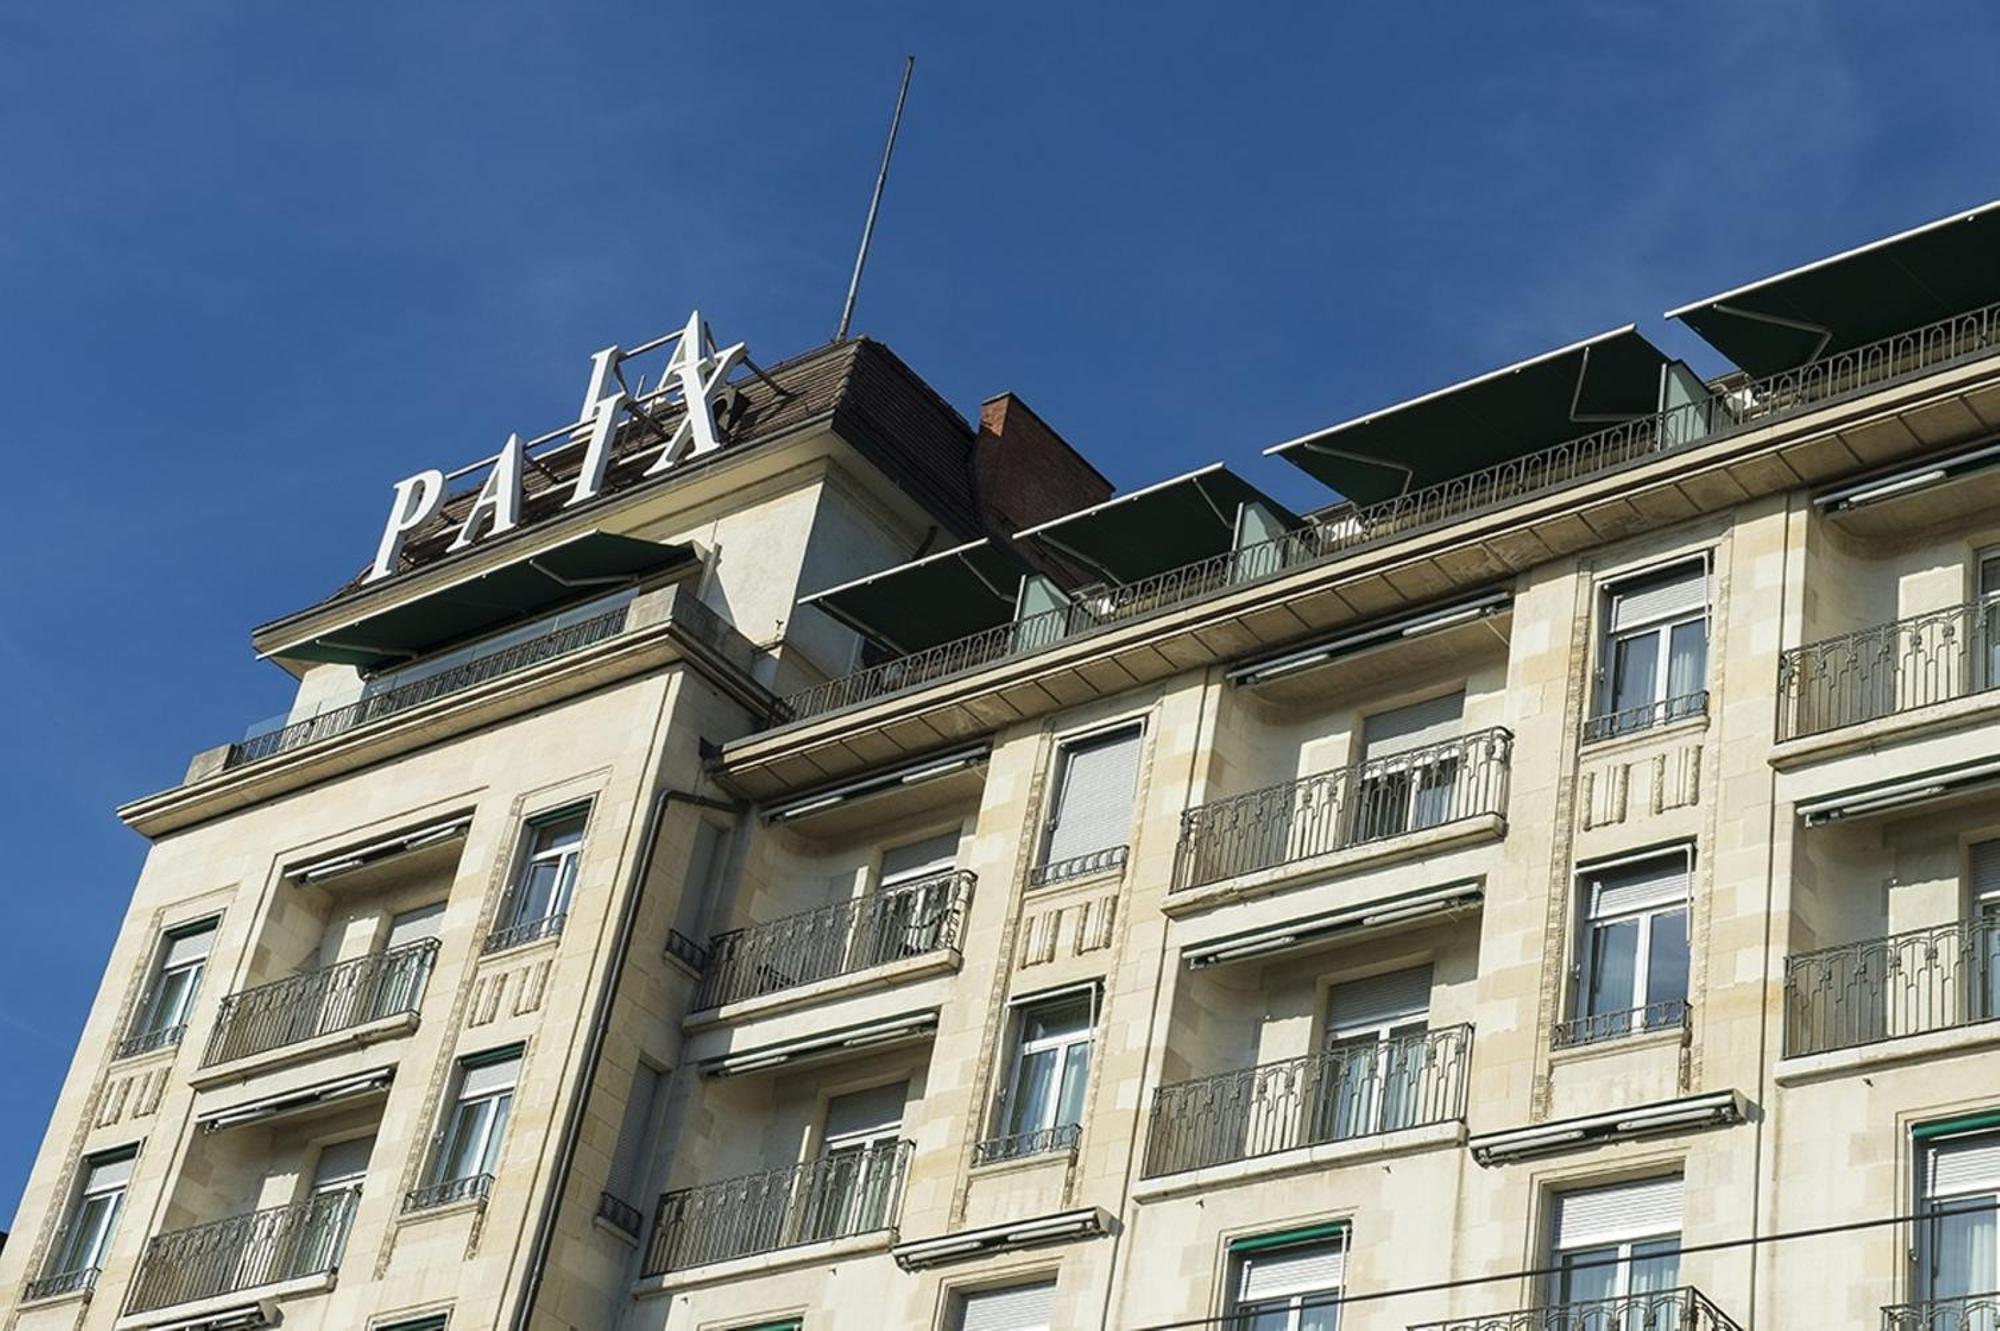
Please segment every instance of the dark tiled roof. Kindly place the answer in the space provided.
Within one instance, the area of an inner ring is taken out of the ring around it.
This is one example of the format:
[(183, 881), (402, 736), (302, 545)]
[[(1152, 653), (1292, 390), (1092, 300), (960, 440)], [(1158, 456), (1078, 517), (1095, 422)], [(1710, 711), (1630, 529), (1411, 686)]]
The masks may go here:
[[(980, 531), (972, 474), (973, 433), (967, 422), (887, 347), (863, 337), (827, 345), (769, 368), (770, 383), (754, 375), (741, 376), (735, 410), (722, 420), (732, 452), (815, 420), (831, 420), (834, 430), (957, 535), (968, 540)], [(626, 425), (615, 442), (603, 492), (608, 496), (648, 485), (667, 485), (705, 465), (702, 461), (649, 478), (643, 474), (656, 455), (662, 434)], [(543, 467), (530, 463), (524, 475), (520, 522), (524, 530), (558, 512), (582, 462), (582, 449), (570, 449)], [(450, 497), (435, 516), (404, 543), (399, 574), (439, 563), (477, 495), (476, 485)], [(360, 573), (320, 605), (330, 604), (358, 591), (363, 584)], [(669, 431), (684, 413), (677, 409), (663, 414), (662, 423)]]

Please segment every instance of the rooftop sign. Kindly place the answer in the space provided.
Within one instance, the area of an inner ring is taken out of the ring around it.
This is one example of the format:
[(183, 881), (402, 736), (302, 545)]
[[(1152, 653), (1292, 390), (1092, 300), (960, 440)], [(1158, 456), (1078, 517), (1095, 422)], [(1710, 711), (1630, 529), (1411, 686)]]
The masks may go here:
[[(728, 376), (748, 358), (743, 342), (719, 349), (697, 309), (684, 328), (629, 350), (611, 346), (596, 353), (579, 420), (526, 443), (512, 434), (498, 454), (450, 473), (428, 468), (395, 484), (391, 510), (365, 583), (394, 575), (406, 540), (441, 510), (451, 481), (483, 472), (485, 477), (447, 552), (455, 552), (519, 526), (524, 468), (580, 447), (584, 457), (562, 507), (583, 504), (601, 494), (619, 424), (626, 418), (654, 426), (665, 440), (644, 475), (655, 476), (685, 461), (717, 450), (725, 444), (717, 423), (717, 404), (726, 403), (735, 391)], [(635, 385), (625, 382), (626, 365), (656, 352), (666, 359), (653, 389), (647, 391), (643, 373)], [(659, 413), (676, 406), (686, 409), (670, 431)]]

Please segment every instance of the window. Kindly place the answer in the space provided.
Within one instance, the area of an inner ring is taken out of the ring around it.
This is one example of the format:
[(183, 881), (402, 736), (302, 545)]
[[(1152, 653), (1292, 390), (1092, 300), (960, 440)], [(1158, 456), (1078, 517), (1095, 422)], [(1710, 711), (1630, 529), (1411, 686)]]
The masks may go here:
[(1032, 877), (1037, 885), (1055, 882), (1123, 864), (1133, 812), (1142, 729), (1135, 725), (1064, 743), (1058, 753), (1056, 791), (1051, 815), (1044, 833), (1042, 862)]
[(87, 1289), (102, 1265), (138, 1154), (136, 1145), (85, 1158), (68, 1220), (52, 1252), (47, 1275), (25, 1291), (29, 1298)]
[(574, 809), (529, 823), (525, 855), (497, 928), (487, 939), (485, 951), (491, 952), (561, 933), (574, 888), (587, 819), (587, 809)]
[(1093, 989), (1047, 998), (1020, 1007), (1015, 1019), (1015, 1049), (993, 1139), (981, 1144), (974, 1163), (1021, 1157), (1075, 1144), (1089, 1075), (1096, 994)]
[(1969, 854), (1969, 946), (1965, 953), (1976, 970), (1968, 987), (1969, 1020), (1987, 1020), (2000, 1016), (2000, 840), (1972, 844)]
[(958, 887), (952, 876), (960, 836), (954, 831), (886, 850), (882, 856), (877, 894), (862, 913), (855, 941), (862, 954), (855, 959), (854, 969), (927, 954), (957, 941), (950, 931)]
[(1914, 1288), (1919, 1300), (1942, 1301), (1991, 1292), (2000, 1285), (2000, 1217), (1993, 1208), (2000, 1205), (2000, 1133), (1988, 1119), (1966, 1124), (1941, 1124), (1918, 1129), (1918, 1210), (1925, 1218), (1918, 1226)]
[(440, 939), (445, 902), (439, 902), (393, 915), (378, 965), (371, 1016), (377, 1018), (418, 1011)]
[(1332, 1226), (1291, 1234), (1270, 1235), (1241, 1240), (1231, 1245), (1228, 1331), (1334, 1331), (1339, 1322), (1338, 1300), (1343, 1288), (1347, 1241), (1343, 1226)]
[(1558, 1045), (1585, 1044), (1647, 1031), (1680, 1027), (1686, 1020), (1689, 958), (1688, 902), (1691, 861), (1689, 851), (1679, 850), (1634, 860), (1614, 862), (1581, 871), (1579, 883), (1582, 918), (1571, 1020), (1558, 1030)]
[(1354, 793), (1352, 841), (1359, 842), (1383, 838), (1442, 824), (1456, 816), (1455, 792), (1463, 756), (1453, 742), (1462, 734), (1463, 691), (1367, 717), (1363, 721), (1362, 766)]
[(957, 1298), (957, 1314), (953, 1324), (955, 1331), (1051, 1331), (1053, 1320), (1056, 1283), (1051, 1280), (990, 1290), (964, 1293)]
[(486, 1195), (498, 1160), (519, 1071), (521, 1053), (518, 1047), (461, 1060), (456, 1098), (441, 1133), (430, 1186), (412, 1195), (411, 1209)]
[(888, 1227), (900, 1194), (903, 1163), (900, 1136), (909, 1087), (905, 1081), (834, 1097), (828, 1103), (822, 1128), (821, 1153), (806, 1175), (802, 1238), (820, 1240), (870, 1232)]
[[(1676, 1176), (1560, 1194), (1556, 1199), (1551, 1266), (1557, 1268), (1551, 1300), (1558, 1306), (1666, 1294), (1679, 1286), (1679, 1257), (1683, 1180)], [(1630, 1318), (1629, 1326), (1644, 1325), (1648, 1318)]]
[(339, 1267), (359, 1192), (365, 1179), (375, 1140), (371, 1135), (325, 1145), (318, 1154), (307, 1196), (304, 1220), (295, 1249), (289, 1255), (294, 1275), (316, 1274)]
[(1604, 636), (1599, 663), (1597, 701), (1586, 738), (1605, 738), (1706, 712), (1707, 598), (1707, 561), (1693, 559), (1656, 572), (1625, 578), (1609, 585), (1604, 592)]
[(1989, 549), (1980, 553), (1978, 567), (1978, 598), (1981, 606), (1980, 625), (1985, 635), (1985, 647), (1977, 666), (1985, 673), (1971, 686), (1977, 689), (2000, 687), (2000, 550)]
[(614, 1196), (628, 1203), (635, 1198), (643, 1198), (661, 1076), (660, 1070), (643, 1061), (638, 1064), (630, 1087), (607, 1188)]
[(1339, 984), (1331, 990), (1326, 1028), (1326, 1069), (1320, 1107), (1322, 1121), (1315, 1140), (1345, 1139), (1408, 1127), (1418, 1122), (1428, 1047), (1425, 1038), (1433, 969), (1426, 965)]
[(166, 931), (158, 948), (153, 974), (130, 1034), (120, 1046), (120, 1054), (133, 1054), (178, 1043), (185, 1031), (214, 939), (216, 921), (212, 918)]

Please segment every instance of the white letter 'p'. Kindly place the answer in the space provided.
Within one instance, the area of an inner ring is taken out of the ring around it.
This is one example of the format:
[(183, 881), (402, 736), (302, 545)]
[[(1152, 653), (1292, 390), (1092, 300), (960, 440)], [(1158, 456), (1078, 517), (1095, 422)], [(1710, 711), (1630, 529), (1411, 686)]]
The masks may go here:
[(364, 581), (378, 580), (394, 573), (406, 537), (433, 516), (441, 506), (445, 495), (445, 479), (441, 471), (432, 468), (396, 483), (391, 514), (380, 541), (374, 562)]

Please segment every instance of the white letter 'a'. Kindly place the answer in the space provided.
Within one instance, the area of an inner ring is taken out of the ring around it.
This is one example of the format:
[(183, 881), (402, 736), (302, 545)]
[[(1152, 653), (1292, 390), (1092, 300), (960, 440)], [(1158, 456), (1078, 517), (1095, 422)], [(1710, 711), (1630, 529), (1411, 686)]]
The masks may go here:
[[(482, 536), (502, 534), (516, 527), (519, 521), (523, 463), (523, 447), (519, 435), (511, 435), (495, 460), (488, 475), (447, 553), (464, 549)], [(480, 530), (481, 521), (490, 513), (491, 519), (485, 531)]]
[(685, 410), (682, 421), (645, 475), (652, 476), (670, 468), (687, 457), (699, 456), (721, 447), (713, 413), (714, 398), (727, 387), (727, 375), (743, 360), (748, 346), (740, 342), (709, 356), (703, 348), (703, 326), (698, 310), (691, 317), (666, 371), (679, 380)]
[(395, 487), (391, 514), (380, 541), (374, 562), (364, 581), (377, 580), (394, 574), (406, 537), (435, 514), (443, 502), (445, 491), (445, 478), (441, 472), (432, 468), (398, 482)]

